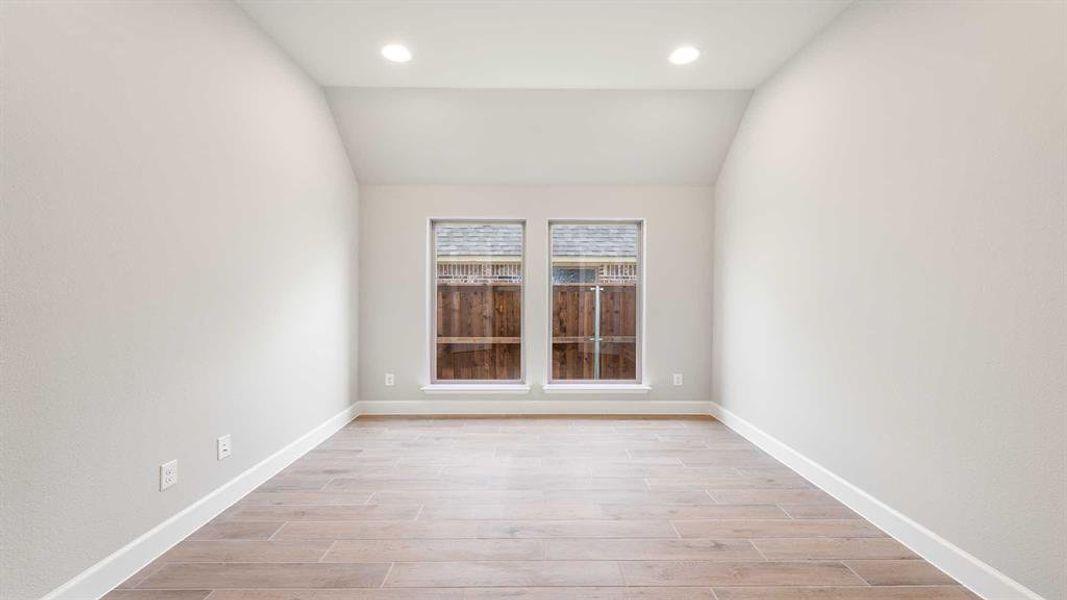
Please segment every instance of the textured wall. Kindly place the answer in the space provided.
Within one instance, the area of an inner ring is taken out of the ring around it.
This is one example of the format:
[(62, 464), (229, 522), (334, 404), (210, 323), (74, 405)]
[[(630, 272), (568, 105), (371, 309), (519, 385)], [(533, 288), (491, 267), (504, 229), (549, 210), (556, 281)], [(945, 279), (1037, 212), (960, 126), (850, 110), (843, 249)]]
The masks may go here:
[(716, 188), (715, 401), (1048, 599), (1065, 597), (1067, 373), (1067, 285), (1064, 280), (1067, 150), (1065, 4), (1057, 2), (865, 2), (856, 5), (754, 95)]
[[(539, 386), (546, 381), (548, 324), (548, 220), (568, 218), (644, 218), (646, 222), (645, 369), (654, 390), (646, 396), (629, 396), (636, 400), (708, 400), (710, 379), (707, 367), (711, 360), (711, 189), (706, 187), (655, 186), (361, 186), (361, 271), (360, 400), (433, 400), (418, 389), (429, 381), (426, 316), (428, 221), (431, 217), (450, 218), (488, 217), (526, 219), (526, 284), (523, 322), (527, 338), (527, 380), (535, 387), (529, 396), (505, 396), (504, 401), (518, 399), (545, 400)], [(668, 379), (674, 371), (686, 374), (685, 387), (672, 387)], [(396, 373), (396, 386), (383, 386), (384, 372)], [(549, 398), (566, 402), (570, 397), (553, 396)]]
[[(40, 597), (340, 411), (350, 403), (350, 316), (356, 185), (321, 90), (268, 41), (235, 5), (223, 2), (3, 2), (2, 7), (2, 173), (0, 324), (0, 464), (2, 471), (0, 598), (22, 600)], [(163, 493), (158, 491), (157, 465), (178, 458), (180, 483)], [(234, 456), (223, 463), (215, 461), (215, 437), (231, 433)]]

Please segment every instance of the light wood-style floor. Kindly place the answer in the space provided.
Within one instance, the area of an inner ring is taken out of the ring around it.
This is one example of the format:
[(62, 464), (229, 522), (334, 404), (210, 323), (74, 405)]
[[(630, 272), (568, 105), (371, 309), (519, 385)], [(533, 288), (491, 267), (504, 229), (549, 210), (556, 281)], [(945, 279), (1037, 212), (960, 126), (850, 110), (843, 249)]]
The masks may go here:
[(718, 422), (708, 418), (591, 417), (453, 418), (379, 418), (361, 417), (108, 595), (106, 600), (408, 600), (519, 598), (523, 599), (902, 600), (957, 600), (977, 598), (932, 566)]

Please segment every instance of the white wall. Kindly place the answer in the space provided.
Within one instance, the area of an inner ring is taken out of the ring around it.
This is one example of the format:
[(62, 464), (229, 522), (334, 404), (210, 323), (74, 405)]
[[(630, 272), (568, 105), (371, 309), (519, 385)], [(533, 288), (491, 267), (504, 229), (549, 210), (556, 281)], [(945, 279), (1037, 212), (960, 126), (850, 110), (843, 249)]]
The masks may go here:
[[(705, 89), (750, 91), (844, 9), (852, 0), (749, 0), (535, 1), (364, 1), (238, 0), (239, 4), (318, 81), (329, 86), (373, 88), (576, 90)], [(699, 41), (703, 56), (698, 62), (680, 69), (665, 65), (667, 54), (680, 43)], [(401, 67), (381, 60), (378, 50), (397, 36), (412, 48), (415, 59)]]
[(463, 185), (656, 184), (713, 185), (752, 92), (748, 90), (546, 90), (424, 89), (328, 88), (326, 93), (361, 184), (442, 184)]
[[(707, 366), (711, 360), (711, 189), (706, 187), (636, 186), (360, 186), (361, 219), (360, 400), (365, 403), (384, 400), (425, 401), (427, 411), (442, 397), (427, 397), (418, 389), (429, 382), (428, 327), (426, 316), (428, 221), (431, 217), (452, 218), (489, 217), (527, 219), (526, 278), (523, 321), (527, 339), (527, 378), (534, 388), (529, 397), (504, 396), (499, 401), (545, 400), (539, 388), (546, 378), (548, 298), (547, 220), (555, 218), (646, 218), (646, 338), (645, 369), (654, 390), (646, 396), (626, 397), (633, 400), (707, 400), (710, 382)], [(684, 373), (686, 386), (670, 387), (668, 379), (673, 372)], [(383, 386), (386, 371), (396, 374), (396, 386)], [(552, 400), (567, 402), (584, 398), (551, 396)]]
[[(14, 600), (36, 599), (340, 411), (350, 404), (350, 269), (355, 238), (355, 183), (321, 90), (297, 68), (233, 4), (222, 2), (4, 2), (2, 10), (2, 240), (0, 462), (2, 466), (2, 598)], [(157, 465), (178, 458), (180, 483), (164, 493), (157, 491)], [(232, 433), (234, 454), (227, 462), (215, 462), (215, 437)]]
[(754, 95), (716, 189), (715, 401), (1046, 598), (1067, 598), (1065, 487), (1067, 291), (1064, 277), (1067, 122), (1065, 4), (1056, 2), (863, 2), (852, 8)]

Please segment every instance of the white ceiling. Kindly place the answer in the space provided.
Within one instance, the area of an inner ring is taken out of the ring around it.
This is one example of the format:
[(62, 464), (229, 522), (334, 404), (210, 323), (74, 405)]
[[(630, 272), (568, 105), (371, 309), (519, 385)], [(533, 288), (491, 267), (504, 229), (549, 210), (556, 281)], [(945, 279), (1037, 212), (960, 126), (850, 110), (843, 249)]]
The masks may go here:
[[(691, 0), (687, 1), (577, 0), (238, 0), (243, 9), (317, 81), (326, 86), (392, 87), (642, 89), (753, 89), (848, 5), (851, 0)], [(402, 65), (385, 62), (378, 53), (382, 45), (402, 41), (416, 53), (413, 61)], [(665, 58), (674, 47), (692, 43), (704, 52), (699, 62), (681, 67), (669, 64)]]
[(750, 96), (749, 91), (484, 90), (329, 88), (326, 92), (358, 179), (361, 183), (516, 184), (713, 184)]
[[(237, 0), (250, 16), (325, 88), (360, 183), (573, 184), (713, 184), (753, 90), (837, 16), (852, 0)], [(683, 43), (698, 46), (704, 54), (693, 64), (678, 67), (667, 62), (669, 52)], [(379, 54), (383, 44), (407, 43), (415, 58), (408, 64), (387, 63)]]

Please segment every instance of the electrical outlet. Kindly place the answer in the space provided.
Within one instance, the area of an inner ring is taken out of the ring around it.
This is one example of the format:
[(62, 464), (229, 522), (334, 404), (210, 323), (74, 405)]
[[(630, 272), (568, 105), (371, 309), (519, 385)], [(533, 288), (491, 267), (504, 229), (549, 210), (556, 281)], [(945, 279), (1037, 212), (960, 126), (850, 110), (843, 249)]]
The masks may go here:
[(395, 375), (392, 373), (385, 373), (385, 381), (384, 386), (395, 386)]
[(230, 457), (231, 453), (231, 436), (229, 434), (217, 438), (217, 460), (220, 461)]
[(679, 373), (674, 373), (672, 376), (672, 386), (682, 386), (684, 383), (684, 379), (683, 374)]
[(163, 491), (177, 483), (178, 479), (178, 460), (174, 460), (161, 465), (160, 466), (160, 482), (159, 480), (160, 491)]

